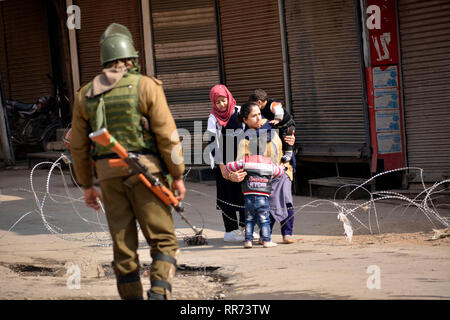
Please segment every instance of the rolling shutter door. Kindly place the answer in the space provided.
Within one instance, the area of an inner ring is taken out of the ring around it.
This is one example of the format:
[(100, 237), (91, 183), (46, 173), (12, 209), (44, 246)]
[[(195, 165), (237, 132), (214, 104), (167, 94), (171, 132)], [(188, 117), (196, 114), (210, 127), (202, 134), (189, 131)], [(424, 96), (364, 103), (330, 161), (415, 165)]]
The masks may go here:
[(135, 48), (139, 53), (140, 59), (141, 69), (145, 71), (145, 66), (144, 55), (142, 51), (143, 46), (143, 42), (141, 34), (140, 1), (136, 0), (126, 2), (118, 0), (103, 1), (87, 0), (79, 0), (73, 2), (80, 7), (81, 13), (81, 27), (77, 32), (81, 86), (85, 85), (101, 72), (102, 68), (100, 60), (100, 48), (99, 41), (102, 34), (107, 27), (112, 23), (118, 23), (127, 27), (130, 31), (133, 37)]
[[(207, 127), (207, 119), (212, 108), (209, 98), (209, 92), (212, 87), (220, 82), (218, 59), (215, 5), (213, 0), (193, 0), (189, 1), (173, 0), (152, 0), (151, 5), (152, 26), (154, 45), (155, 69), (156, 77), (162, 81), (169, 106), (183, 140), (183, 153), (186, 164), (203, 164), (202, 150), (207, 143), (202, 141), (203, 133)], [(201, 127), (193, 127), (201, 121)], [(189, 131), (189, 138), (186, 136)]]
[(282, 52), (278, 6), (277, 1), (269, 0), (252, 1), (248, 0), (219, 0), (219, 7), (224, 69), (225, 73), (225, 82), (239, 105), (245, 103), (254, 89), (259, 88), (264, 89), (270, 97), (285, 102)]
[(154, 43), (155, 69), (157, 78), (163, 81), (167, 100), (174, 118), (181, 127), (192, 129), (194, 120), (206, 120), (212, 108), (209, 99), (209, 90), (220, 81), (217, 54), (217, 43), (215, 11), (214, 1), (208, 0), (183, 1), (177, 0), (157, 0), (151, 2), (152, 27)]
[[(424, 172), (425, 181), (437, 181), (450, 177), (450, 68), (450, 0), (424, 1), (399, 0), (398, 4), (403, 83), (405, 124), (408, 166), (422, 168)], [(420, 178), (418, 174), (416, 180)]]
[(296, 124), (296, 140), (300, 145), (300, 156), (361, 156), (366, 149), (368, 136), (367, 121), (365, 110), (363, 76), (359, 29), (356, 2), (351, 0), (314, 1), (310, 0), (285, 0), (287, 37), (289, 50), (292, 101), (292, 108)]
[(53, 90), (52, 84), (47, 75), (52, 73), (47, 24), (47, 18), (45, 10), (45, 6), (41, 1), (31, 0), (23, 1), (5, 1), (0, 3), (2, 7), (2, 34), (0, 55), (2, 55), (1, 64), (6, 99), (21, 101), (25, 103), (35, 103), (40, 96), (52, 95)]
[(0, 70), (2, 78), (2, 83), (0, 84), (3, 88), (4, 99), (7, 99), (9, 96), (9, 89), (7, 63), (6, 37), (5, 28), (5, 23), (4, 19), (5, 15), (4, 10), (2, 3), (0, 3)]

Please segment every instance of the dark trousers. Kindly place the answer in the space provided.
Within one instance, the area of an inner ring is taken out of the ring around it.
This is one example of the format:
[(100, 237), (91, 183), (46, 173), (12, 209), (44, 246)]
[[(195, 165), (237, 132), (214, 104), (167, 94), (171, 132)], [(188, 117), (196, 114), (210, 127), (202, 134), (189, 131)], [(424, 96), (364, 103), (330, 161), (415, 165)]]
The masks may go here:
[[(288, 206), (288, 214), (287, 218), (286, 218), (280, 222), (282, 236), (291, 235), (293, 234), (294, 218), (294, 209), (289, 203)], [(273, 227), (276, 221), (270, 214), (271, 224), (271, 230), (273, 230)]]
[(232, 182), (223, 178), (219, 167), (216, 167), (215, 172), (216, 177), (217, 199), (216, 205), (217, 209), (222, 211), (222, 216), (224, 224), (225, 232), (230, 232), (245, 226), (244, 197), (241, 190), (241, 184), (239, 183)]

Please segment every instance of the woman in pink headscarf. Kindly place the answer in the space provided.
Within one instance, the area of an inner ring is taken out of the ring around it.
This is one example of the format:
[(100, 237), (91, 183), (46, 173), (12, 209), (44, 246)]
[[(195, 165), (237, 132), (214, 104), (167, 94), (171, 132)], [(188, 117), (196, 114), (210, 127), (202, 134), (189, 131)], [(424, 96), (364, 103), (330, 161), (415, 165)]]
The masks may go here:
[(229, 242), (243, 242), (245, 239), (244, 234), (240, 227), (244, 227), (245, 223), (244, 210), (244, 200), (239, 181), (241, 181), (246, 174), (243, 170), (231, 174), (226, 173), (224, 163), (235, 160), (237, 155), (237, 150), (238, 140), (243, 132), (244, 125), (238, 120), (238, 114), (240, 109), (228, 88), (224, 85), (218, 84), (211, 89), (210, 93), (210, 97), (212, 104), (212, 110), (209, 116), (207, 130), (210, 135), (210, 150), (211, 168), (215, 170), (216, 176), (217, 197), (216, 204), (217, 209), (222, 211), (222, 215), (225, 229), (224, 241)]

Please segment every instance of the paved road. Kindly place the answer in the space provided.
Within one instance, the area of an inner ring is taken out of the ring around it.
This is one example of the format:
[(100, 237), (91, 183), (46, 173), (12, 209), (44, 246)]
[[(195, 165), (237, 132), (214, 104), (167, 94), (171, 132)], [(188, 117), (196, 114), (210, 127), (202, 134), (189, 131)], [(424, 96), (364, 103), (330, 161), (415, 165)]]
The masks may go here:
[[(347, 241), (342, 223), (336, 218), (340, 208), (352, 209), (365, 201), (350, 201), (344, 204), (323, 199), (294, 196), (296, 211), (294, 230), (297, 242), (289, 245), (281, 244), (274, 248), (266, 248), (256, 245), (251, 249), (244, 249), (241, 243), (237, 244), (224, 243), (222, 219), (215, 207), (215, 186), (210, 183), (188, 183), (188, 192), (185, 202), (186, 214), (191, 222), (198, 227), (203, 227), (208, 240), (208, 246), (188, 246), (183, 241), (183, 236), (194, 234), (175, 213), (175, 221), (181, 249), (179, 263), (194, 266), (209, 266), (220, 267), (218, 272), (227, 278), (226, 299), (450, 299), (450, 238), (433, 241), (425, 241), (431, 237), (433, 226), (423, 212), (414, 208), (408, 208), (401, 202), (376, 203), (376, 211), (370, 204), (348, 216), (353, 226), (354, 234), (351, 242)], [(48, 170), (37, 170), (32, 177), (34, 193), (30, 184), (30, 171), (25, 168), (0, 169), (0, 239), (1, 255), (11, 257), (11, 252), (3, 244), (8, 243), (8, 234), (3, 233), (29, 212), (12, 230), (16, 244), (23, 238), (25, 247), (33, 239), (65, 238), (71, 249), (77, 246), (90, 247), (108, 242), (104, 218), (83, 205), (81, 192), (67, 179), (66, 186), (57, 171), (51, 177), (47, 194)], [(97, 258), (105, 262), (111, 261), (109, 247)], [(281, 242), (280, 229), (278, 224), (274, 229), (274, 241)], [(450, 212), (441, 208), (437, 211), (442, 216), (450, 216)], [(443, 228), (436, 221), (434, 227)], [(72, 238), (83, 241), (74, 243)], [(58, 236), (50, 234), (58, 231)], [(70, 249), (64, 256), (70, 255)]]

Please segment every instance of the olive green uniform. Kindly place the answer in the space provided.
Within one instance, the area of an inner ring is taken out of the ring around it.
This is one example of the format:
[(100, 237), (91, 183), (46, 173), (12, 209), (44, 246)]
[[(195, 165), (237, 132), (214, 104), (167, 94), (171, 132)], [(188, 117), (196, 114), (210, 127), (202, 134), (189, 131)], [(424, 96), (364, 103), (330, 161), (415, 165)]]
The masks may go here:
[[(151, 248), (152, 263), (150, 275), (152, 291), (168, 297), (171, 290), (171, 282), (174, 275), (178, 246), (170, 209), (134, 176), (125, 168), (108, 166), (108, 151), (95, 146), (91, 151), (91, 142), (87, 135), (96, 129), (95, 124), (99, 116), (104, 118), (104, 123), (113, 136), (130, 151), (139, 152), (143, 149), (150, 150), (144, 157), (151, 172), (157, 175), (163, 181), (162, 171), (165, 167), (174, 179), (181, 178), (185, 168), (181, 152), (181, 146), (175, 123), (168, 107), (161, 81), (128, 71), (113, 89), (93, 97), (88, 94), (92, 82), (80, 89), (77, 93), (73, 110), (71, 148), (73, 163), (77, 179), (84, 188), (92, 187), (93, 183), (92, 154), (96, 160), (95, 165), (100, 184), (108, 223), (113, 242), (114, 261), (113, 266), (117, 279), (118, 290), (122, 299), (142, 298), (143, 290), (139, 275), (138, 243), (137, 220), (147, 241)], [(150, 132), (145, 132), (139, 124), (139, 116), (146, 117), (150, 126)], [(97, 106), (102, 98), (104, 103), (104, 110), (99, 114)]]

